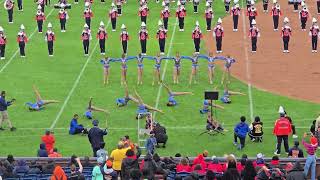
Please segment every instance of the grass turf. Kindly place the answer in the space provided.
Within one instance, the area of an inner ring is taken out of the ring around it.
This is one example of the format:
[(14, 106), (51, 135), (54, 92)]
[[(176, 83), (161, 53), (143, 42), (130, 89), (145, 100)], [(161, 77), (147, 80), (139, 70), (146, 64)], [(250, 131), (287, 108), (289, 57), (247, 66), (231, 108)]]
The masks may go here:
[[(24, 1), (24, 12), (14, 11), (14, 24), (8, 24), (6, 12), (0, 10), (0, 21), (6, 32), (8, 43), (6, 50), (6, 61), (0, 61), (0, 89), (7, 90), (7, 98), (15, 97), (17, 101), (9, 110), (10, 118), (18, 130), (14, 132), (4, 131), (0, 133), (0, 156), (5, 156), (10, 153), (16, 156), (35, 156), (40, 142), (40, 137), (44, 131), (54, 125), (54, 130), (56, 138), (56, 146), (65, 157), (74, 154), (81, 156), (91, 155), (91, 149), (86, 136), (68, 136), (69, 121), (74, 113), (84, 114), (89, 97), (93, 97), (95, 106), (108, 109), (111, 113), (108, 119), (109, 135), (105, 137), (108, 151), (114, 149), (120, 137), (127, 134), (135, 141), (137, 140), (137, 123), (135, 119), (136, 105), (131, 102), (127, 107), (119, 108), (115, 106), (115, 98), (123, 96), (124, 92), (120, 85), (120, 64), (111, 63), (110, 84), (105, 87), (102, 83), (102, 67), (99, 61), (101, 57), (95, 39), (91, 41), (90, 49), (92, 56), (84, 58), (80, 36), (84, 22), (82, 17), (83, 3), (73, 6), (69, 13), (70, 18), (67, 23), (67, 33), (60, 33), (57, 15), (58, 11), (54, 10), (44, 25), (45, 28), (48, 22), (52, 22), (56, 34), (55, 51), (53, 59), (48, 57), (44, 35), (36, 32), (32, 37), (26, 48), (27, 58), (23, 59), (13, 55), (17, 49), (16, 34), (21, 23), (26, 26), (26, 31), (29, 36), (35, 30), (36, 24), (34, 17), (36, 6), (32, 1)], [(168, 128), (169, 141), (166, 149), (156, 150), (162, 155), (173, 155), (178, 152), (184, 155), (194, 156), (206, 148), (211, 154), (220, 156), (226, 153), (233, 153), (237, 155), (244, 153), (253, 156), (259, 152), (271, 156), (275, 149), (275, 139), (272, 133), (272, 127), (277, 116), (277, 107), (283, 104), (296, 125), (299, 137), (306, 131), (317, 114), (319, 105), (278, 96), (254, 88), (252, 92), (254, 115), (259, 115), (265, 124), (265, 133), (264, 142), (260, 144), (252, 143), (247, 139), (246, 149), (238, 152), (232, 144), (233, 132), (233, 126), (238, 122), (241, 115), (250, 116), (248, 96), (232, 96), (233, 103), (225, 106), (223, 111), (217, 110), (218, 118), (229, 131), (225, 136), (210, 136), (206, 135), (198, 136), (205, 128), (206, 117), (198, 113), (202, 105), (204, 91), (214, 88), (208, 84), (206, 72), (206, 62), (200, 61), (199, 84), (188, 86), (188, 80), (192, 63), (183, 61), (182, 67), (181, 81), (179, 85), (172, 85), (172, 76), (173, 62), (168, 62), (164, 78), (174, 91), (193, 91), (194, 95), (176, 98), (180, 105), (174, 107), (166, 107), (167, 95), (163, 88), (160, 92), (159, 108), (165, 111), (165, 115), (157, 114), (156, 120)], [(191, 2), (187, 6), (188, 14), (185, 20), (185, 32), (179, 32), (174, 16), (175, 4), (171, 4), (171, 15), (166, 50), (167, 55), (173, 55), (178, 51), (183, 55), (191, 55), (194, 50), (191, 35), (196, 20), (199, 20), (203, 33), (205, 33), (204, 2), (200, 6), (199, 14), (193, 14)], [(122, 51), (119, 39), (120, 27), (122, 23), (126, 24), (130, 37), (128, 55), (135, 55), (141, 51), (137, 33), (140, 27), (140, 20), (137, 15), (138, 5), (135, 1), (129, 1), (124, 7), (124, 15), (117, 20), (117, 32), (111, 32), (111, 24), (107, 28), (109, 38), (107, 42), (107, 55), (111, 57), (120, 57)], [(155, 105), (160, 86), (151, 86), (153, 67), (154, 62), (145, 60), (144, 85), (136, 87), (146, 104)], [(155, 37), (161, 6), (151, 1), (148, 6), (151, 10), (147, 25), (150, 37), (148, 41), (148, 55), (155, 55), (159, 48)], [(47, 106), (45, 110), (38, 112), (29, 112), (24, 104), (35, 99), (32, 89), (32, 84), (37, 85), (43, 99), (60, 99), (61, 103)], [(107, 24), (107, 13), (111, 3), (101, 4), (97, 1), (93, 6), (94, 16), (91, 27), (94, 36), (101, 19)], [(133, 60), (128, 65), (128, 81), (131, 92), (136, 83), (136, 64)], [(233, 78), (230, 90), (247, 93), (247, 85)], [(214, 1), (215, 20), (225, 15), (222, 1)], [(101, 127), (105, 127), (105, 115), (98, 113), (94, 113), (95, 117), (101, 121)], [(220, 84), (221, 70), (217, 69), (214, 84)], [(91, 127), (90, 121), (81, 116), (80, 122), (86, 126)], [(206, 47), (201, 42), (201, 52), (206, 54)], [(83, 73), (77, 84), (77, 79), (83, 69)], [(46, 8), (46, 16), (52, 9)], [(174, 33), (173, 43), (169, 44)], [(176, 25), (176, 32), (172, 31)], [(290, 145), (294, 144), (290, 138)], [(164, 70), (164, 62), (161, 69)]]

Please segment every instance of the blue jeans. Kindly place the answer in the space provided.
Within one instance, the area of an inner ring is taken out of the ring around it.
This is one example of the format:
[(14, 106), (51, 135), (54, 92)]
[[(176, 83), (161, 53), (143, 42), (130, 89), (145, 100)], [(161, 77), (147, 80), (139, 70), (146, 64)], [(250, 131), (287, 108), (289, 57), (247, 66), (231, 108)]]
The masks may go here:
[(311, 168), (311, 180), (315, 180), (316, 172), (316, 156), (314, 155), (308, 155), (306, 161), (304, 168), (304, 173), (306, 177), (308, 174), (309, 169)]

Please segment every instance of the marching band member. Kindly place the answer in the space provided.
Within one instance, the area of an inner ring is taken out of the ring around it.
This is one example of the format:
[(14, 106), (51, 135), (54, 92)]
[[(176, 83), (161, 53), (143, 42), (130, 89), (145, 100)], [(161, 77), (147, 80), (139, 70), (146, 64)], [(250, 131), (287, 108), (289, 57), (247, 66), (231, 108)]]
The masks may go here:
[(224, 0), (225, 10), (226, 13), (229, 13), (230, 9), (230, 6), (231, 0)]
[(320, 35), (319, 26), (317, 24), (317, 20), (318, 19), (314, 18), (312, 20), (312, 25), (310, 29), (309, 36), (311, 36), (312, 46), (312, 53), (317, 53), (317, 42)]
[[(256, 19), (256, 17), (258, 14), (256, 8), (255, 8), (253, 3), (249, 9), (248, 7), (247, 14), (247, 15), (249, 18), (250, 27), (252, 27), (252, 20), (255, 19)], [(253, 0), (252, 2), (254, 2)]]
[(233, 32), (239, 31), (238, 30), (238, 22), (240, 14), (241, 9), (240, 8), (238, 2), (238, 0), (236, 0), (234, 1), (235, 5), (234, 5), (231, 10), (231, 14), (233, 18)]
[(292, 31), (289, 25), (289, 19), (286, 17), (285, 16), (283, 23), (284, 21), (284, 26), (282, 27), (281, 36), (283, 40), (283, 42), (284, 48), (283, 53), (289, 53), (288, 47), (289, 45), (290, 38), (292, 34)]
[(164, 55), (165, 49), (165, 44), (167, 36), (167, 31), (168, 30), (164, 29), (163, 24), (161, 20), (159, 20), (158, 24), (159, 28), (157, 32), (157, 36), (156, 37), (158, 40), (159, 41), (160, 55)]
[(196, 26), (192, 33), (192, 38), (194, 42), (195, 52), (197, 54), (201, 53), (200, 52), (200, 46), (201, 38), (203, 37), (202, 34), (199, 24), (198, 20), (197, 22), (196, 20)]
[(257, 50), (257, 38), (260, 37), (260, 32), (258, 28), (256, 26), (256, 22), (253, 18), (252, 23), (252, 27), (249, 28), (249, 33), (248, 35), (251, 39), (252, 48), (252, 52), (255, 53)]
[(7, 41), (7, 39), (4, 32), (4, 30), (0, 25), (0, 60), (4, 60), (5, 58), (5, 49)]
[(170, 11), (168, 6), (165, 6), (163, 10), (161, 12), (161, 17), (163, 21), (165, 31), (166, 30), (168, 30), (168, 22), (170, 15)]
[(268, 12), (268, 6), (269, 0), (263, 0), (263, 12), (266, 13)]
[(122, 23), (121, 29), (122, 31), (120, 35), (120, 39), (122, 44), (123, 51), (123, 55), (124, 53), (126, 56), (127, 52), (127, 49), (129, 37), (129, 35), (126, 29), (126, 26), (123, 24)]
[(271, 10), (271, 14), (273, 18), (273, 23), (274, 31), (278, 31), (279, 19), (279, 18), (282, 14), (281, 10), (280, 9), (280, 4), (277, 3), (277, 0), (273, 0), (274, 5), (273, 6)]
[(18, 7), (18, 11), (23, 11), (23, 1), (21, 0), (17, 0)]
[(44, 12), (41, 11), (41, 7), (42, 8), (39, 4), (38, 7), (38, 8), (35, 19), (36, 19), (37, 23), (38, 31), (38, 33), (42, 33), (43, 32), (42, 28), (43, 30), (43, 22), (44, 22), (46, 18)]
[(83, 44), (84, 51), (84, 55), (87, 56), (89, 55), (89, 51), (90, 41), (92, 39), (91, 34), (91, 32), (88, 25), (86, 23), (84, 26), (84, 30), (82, 32), (81, 37)]
[(143, 23), (147, 24), (147, 17), (149, 12), (149, 8), (148, 8), (146, 3), (144, 3), (142, 7), (139, 8), (138, 16), (139, 15), (141, 19), (141, 22), (145, 22)]
[(306, 6), (305, 5), (299, 13), (299, 18), (301, 22), (301, 27), (303, 31), (306, 31), (306, 24), (309, 16), (309, 12)]
[(320, 14), (320, 0), (317, 0), (317, 14)]
[(25, 46), (28, 41), (28, 39), (26, 33), (24, 32), (25, 28), (23, 24), (21, 24), (19, 33), (18, 33), (17, 37), (17, 41), (19, 46), (20, 52), (20, 56), (24, 58), (25, 56)]
[(12, 0), (5, 0), (4, 4), (4, 8), (7, 10), (8, 16), (8, 21), (10, 24), (13, 23), (13, 15), (14, 1)]
[(39, 7), (40, 4), (41, 8), (41, 10), (44, 14), (45, 2), (44, 0), (36, 0), (36, 1)]
[(214, 31), (213, 34), (214, 38), (215, 36), (216, 42), (216, 48), (217, 48), (216, 52), (218, 53), (222, 53), (222, 39), (224, 35), (224, 31), (222, 25), (221, 27), (222, 21), (220, 17), (217, 22), (217, 24), (213, 31)]
[(198, 12), (198, 7), (200, 3), (200, 0), (193, 0), (194, 13), (197, 14)]
[(122, 0), (116, 0), (116, 2), (117, 12), (119, 16), (122, 16), (122, 2), (123, 4)]
[(64, 9), (60, 9), (58, 15), (59, 21), (60, 19), (60, 24), (61, 32), (66, 32), (66, 22), (69, 17), (68, 18), (68, 14), (66, 10)]
[(211, 23), (214, 16), (213, 13), (213, 11), (209, 3), (207, 1), (206, 6), (205, 15), (207, 27), (207, 31), (211, 31)]
[(85, 20), (85, 24), (87, 24), (90, 30), (91, 25), (90, 27), (91, 23), (91, 18), (93, 17), (93, 13), (90, 7), (86, 7), (86, 9), (84, 11), (83, 16)]
[(182, 4), (181, 5), (180, 1), (178, 1), (177, 4), (178, 7), (176, 11), (176, 17), (178, 17), (179, 21), (179, 29), (180, 27), (179, 31), (184, 31), (184, 19), (186, 15), (186, 10)]
[(99, 28), (96, 36), (99, 41), (100, 49), (100, 53), (101, 55), (105, 55), (105, 42), (108, 37), (107, 32), (105, 28), (105, 26), (103, 22), (101, 20), (100, 25), (100, 27)]
[(116, 7), (114, 3), (112, 3), (111, 6), (111, 8), (109, 12), (109, 16), (111, 21), (112, 27), (112, 31), (116, 31), (116, 25), (118, 14)]
[(141, 24), (141, 30), (140, 28), (138, 35), (139, 33), (139, 37), (141, 48), (141, 55), (146, 55), (146, 54), (147, 48), (146, 50), (147, 42), (148, 37), (149, 39), (147, 28), (146, 30), (146, 25), (143, 21)]
[(55, 35), (53, 31), (52, 30), (52, 25), (49, 21), (47, 28), (48, 26), (48, 29), (45, 35), (45, 41), (47, 41), (48, 51), (50, 57), (52, 57), (53, 56), (54, 48)]

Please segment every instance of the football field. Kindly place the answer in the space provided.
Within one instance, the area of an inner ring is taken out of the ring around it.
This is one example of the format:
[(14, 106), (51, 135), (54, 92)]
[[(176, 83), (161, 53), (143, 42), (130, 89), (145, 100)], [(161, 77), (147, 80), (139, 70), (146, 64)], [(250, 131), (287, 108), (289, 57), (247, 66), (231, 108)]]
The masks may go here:
[[(89, 142), (86, 136), (72, 136), (68, 134), (69, 123), (75, 113), (81, 114), (79, 122), (87, 127), (91, 127), (91, 121), (83, 116), (90, 97), (93, 97), (93, 105), (111, 111), (108, 116), (98, 112), (94, 112), (94, 118), (99, 120), (102, 128), (108, 127), (110, 133), (105, 138), (107, 148), (109, 152), (116, 147), (119, 138), (125, 135), (129, 135), (133, 141), (137, 141), (137, 122), (135, 118), (137, 107), (132, 101), (125, 107), (116, 107), (116, 98), (124, 97), (124, 90), (120, 83), (120, 63), (110, 63), (110, 81), (108, 85), (103, 86), (103, 68), (100, 62), (101, 57), (98, 41), (95, 37), (101, 20), (105, 23), (108, 34), (106, 45), (106, 56), (117, 58), (121, 57), (122, 49), (119, 36), (121, 24), (126, 24), (130, 37), (128, 48), (128, 55), (137, 55), (140, 51), (140, 44), (138, 38), (138, 32), (140, 28), (140, 18), (137, 14), (139, 5), (136, 1), (129, 0), (123, 7), (123, 15), (117, 19), (117, 32), (111, 32), (111, 24), (107, 15), (111, 4), (110, 0), (103, 4), (96, 0), (92, 8), (94, 15), (91, 25), (93, 38), (90, 44), (90, 56), (84, 56), (82, 42), (80, 38), (84, 23), (83, 15), (84, 3), (72, 4), (72, 9), (68, 10), (69, 16), (65, 33), (60, 32), (60, 26), (58, 17), (58, 10), (51, 7), (44, 9), (47, 19), (44, 24), (44, 33), (48, 22), (52, 23), (56, 38), (54, 45), (54, 57), (49, 57), (44, 35), (37, 32), (35, 17), (36, 7), (35, 2), (24, 0), (24, 12), (14, 11), (14, 24), (7, 24), (7, 13), (1, 5), (0, 18), (0, 25), (4, 28), (8, 42), (6, 48), (6, 60), (0, 60), (0, 90), (7, 90), (7, 99), (16, 98), (15, 104), (9, 107), (9, 117), (18, 131), (11, 132), (7, 129), (0, 132), (0, 157), (11, 153), (15, 156), (35, 156), (40, 143), (40, 138), (44, 133), (46, 129), (52, 129), (56, 137), (56, 146), (64, 157), (74, 154), (83, 156), (92, 154)], [(216, 111), (216, 116), (228, 131), (225, 135), (210, 136), (206, 134), (199, 136), (205, 129), (206, 123), (206, 116), (199, 113), (202, 106), (204, 90), (212, 90), (216, 85), (222, 95), (223, 88), (221, 84), (222, 70), (219, 66), (215, 71), (214, 85), (208, 84), (207, 71), (207, 62), (200, 60), (199, 69), (198, 84), (188, 84), (191, 67), (191, 61), (182, 61), (180, 84), (176, 85), (172, 83), (173, 61), (163, 61), (161, 67), (163, 80), (175, 91), (189, 91), (195, 94), (175, 98), (179, 104), (175, 107), (166, 107), (167, 97), (166, 91), (159, 85), (152, 86), (154, 61), (145, 60), (143, 85), (136, 85), (137, 77), (137, 66), (136, 61), (128, 61), (128, 86), (131, 94), (135, 87), (146, 104), (155, 106), (164, 111), (164, 114), (156, 114), (155, 119), (167, 128), (169, 139), (166, 149), (157, 149), (160, 155), (172, 156), (178, 152), (186, 156), (194, 156), (206, 149), (212, 155), (221, 156), (226, 153), (233, 153), (237, 155), (246, 154), (253, 156), (259, 152), (271, 156), (275, 149), (276, 140), (272, 133), (273, 124), (278, 115), (278, 105), (283, 105), (296, 126), (300, 140), (304, 131), (308, 131), (311, 124), (320, 111), (319, 105), (272, 94), (247, 85), (234, 78), (231, 79), (230, 90), (246, 93), (246, 96), (231, 96), (232, 103), (226, 105), (219, 102), (225, 109)], [(191, 34), (197, 19), (204, 35), (206, 35), (204, 13), (205, 3), (201, 2), (199, 14), (193, 14), (193, 8), (192, 3), (187, 3), (187, 16), (185, 20), (185, 32), (180, 32), (175, 16), (176, 4), (172, 2), (170, 6), (171, 13), (166, 44), (166, 56), (173, 56), (179, 51), (181, 55), (192, 56), (194, 49)], [(239, 152), (233, 145), (233, 128), (243, 114), (251, 123), (251, 116), (260, 116), (265, 125), (264, 130), (265, 134), (263, 143), (255, 143), (247, 141), (246, 148)], [(149, 36), (147, 47), (147, 54), (154, 57), (159, 50), (156, 34), (162, 4), (151, 1), (147, 4), (150, 9), (147, 25)], [(30, 112), (24, 103), (36, 101), (32, 88), (32, 84), (37, 86), (43, 99), (52, 99), (61, 101), (56, 104), (50, 104), (43, 110), (36, 112)], [(25, 26), (29, 41), (26, 47), (26, 58), (20, 58), (16, 36), (22, 23)], [(220, 17), (225, 16), (223, 2), (219, 0), (214, 2), (214, 23)], [(208, 54), (204, 41), (201, 41), (201, 54)], [(294, 143), (290, 138), (290, 147)]]

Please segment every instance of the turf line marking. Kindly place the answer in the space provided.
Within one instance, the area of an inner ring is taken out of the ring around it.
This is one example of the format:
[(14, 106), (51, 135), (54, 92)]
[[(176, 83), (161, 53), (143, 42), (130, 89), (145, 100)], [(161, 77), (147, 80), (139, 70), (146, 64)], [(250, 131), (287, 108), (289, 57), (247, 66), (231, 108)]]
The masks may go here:
[[(80, 72), (72, 87), (67, 96), (61, 108), (52, 124), (51, 123), (50, 129), (54, 129), (54, 128), (56, 124), (60, 118), (66, 106), (74, 92), (74, 91), (78, 85), (83, 74), (87, 66), (93, 55), (94, 53), (95, 55), (95, 51), (99, 44), (99, 42), (98, 40), (94, 46), (93, 50), (92, 50), (90, 55), (87, 59)], [(107, 29), (110, 24), (110, 19), (107, 24), (106, 29)]]
[[(178, 18), (176, 18), (176, 19), (173, 30), (171, 38), (169, 47), (167, 55), (167, 58), (171, 53), (172, 47), (175, 34), (177, 25), (178, 23)], [(155, 108), (158, 108), (159, 104), (160, 96), (161, 96), (162, 84), (161, 85), (160, 83), (159, 88), (157, 95), (156, 101)], [(165, 63), (161, 78), (162, 82), (164, 80), (165, 76), (168, 63), (168, 61), (165, 61)], [(156, 113), (158, 112), (154, 111), (153, 115), (154, 119), (156, 117)]]
[[(0, 70), (0, 73), (2, 73), (5, 69), (11, 62), (16, 56), (19, 52), (20, 50), (18, 47), (17, 49), (7, 62)], [(29, 42), (33, 36), (37, 31), (38, 30), (37, 27), (35, 29), (30, 36), (29, 35), (28, 42)], [(54, 10), (54, 7), (49, 13), (47, 17), (47, 18), (51, 15)]]
[[(249, 106), (251, 122), (252, 121), (254, 120), (253, 115), (253, 106), (252, 89), (251, 80), (250, 65), (248, 53), (248, 47), (246, 45), (247, 39), (246, 28), (246, 24), (244, 10), (242, 10), (242, 21), (243, 29), (244, 49), (246, 65), (246, 71), (248, 90)], [(242, 2), (242, 7), (244, 7), (244, 0)]]

